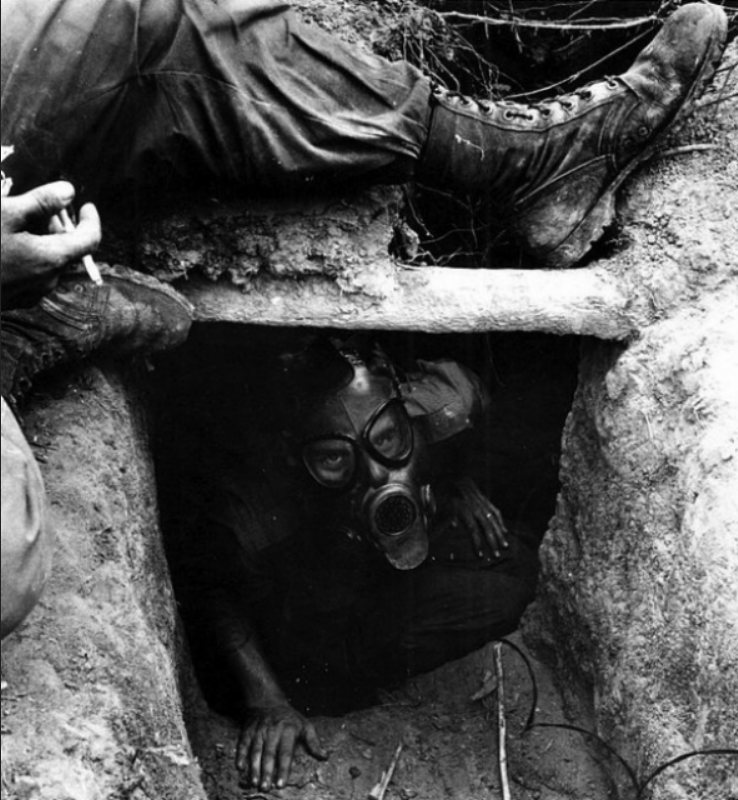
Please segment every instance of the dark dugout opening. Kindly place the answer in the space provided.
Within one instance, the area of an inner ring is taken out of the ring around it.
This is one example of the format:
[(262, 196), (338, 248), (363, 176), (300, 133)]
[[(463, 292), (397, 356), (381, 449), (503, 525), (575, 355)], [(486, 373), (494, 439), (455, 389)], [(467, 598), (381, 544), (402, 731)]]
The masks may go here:
[[(257, 471), (274, 429), (275, 388), (269, 377), (281, 352), (294, 350), (323, 331), (269, 328), (225, 323), (196, 324), (187, 345), (162, 362), (155, 373), (155, 407), (154, 446), (163, 533), (176, 593), (187, 593), (193, 566), (183, 569), (193, 537), (204, 534), (197, 526), (197, 518), (225, 473), (242, 463)], [(475, 436), (473, 474), (485, 493), (510, 523), (525, 525), (540, 543), (555, 508), (558, 487), (558, 467), (562, 431), (577, 382), (579, 338), (536, 334), (486, 334), (440, 335), (378, 331), (371, 334), (400, 368), (411, 372), (415, 360), (453, 359), (477, 373), (491, 394), (490, 412), (480, 436)], [(205, 698), (221, 713), (237, 715), (237, 708), (230, 707), (223, 671), (213, 667), (213, 657), (194, 637), (189, 644), (195, 671)], [(315, 697), (315, 710), (330, 714)], [(339, 331), (334, 333), (344, 339), (349, 333)]]
[[(225, 468), (244, 459), (259, 463), (274, 406), (269, 377), (275, 358), (317, 332), (311, 330), (270, 328), (222, 323), (197, 324), (186, 346), (165, 361), (155, 374), (155, 454), (163, 532), (176, 591), (187, 590), (187, 576), (179, 567), (199, 511)], [(455, 359), (478, 374), (491, 394), (491, 410), (476, 455), (475, 473), (483, 490), (508, 520), (526, 523), (540, 543), (554, 510), (559, 487), (558, 470), (563, 429), (577, 383), (580, 338), (527, 333), (437, 335), (376, 330), (377, 341), (400, 367), (408, 371), (415, 359)], [(501, 97), (518, 96), (554, 85), (553, 93), (570, 90), (587, 81), (625, 70), (655, 26), (652, 20), (635, 29), (580, 32), (491, 27), (471, 22), (460, 29), (466, 44), (448, 40), (446, 26), (411, 16), (376, 46), (384, 55), (413, 57), (413, 43), (421, 42), (419, 62), (432, 72), (439, 68), (449, 86), (470, 94)], [(402, 262), (472, 267), (533, 267), (491, 220), (486, 199), (448, 198), (417, 186), (410, 192), (406, 218), (409, 243), (399, 229), (391, 250)], [(465, 13), (522, 14), (532, 19), (564, 19), (586, 8), (591, 16), (653, 14), (665, 5), (657, 0), (639, 3), (583, 3), (543, 4), (521, 0), (502, 3), (450, 0), (440, 10)], [(218, 702), (223, 674), (213, 676), (206, 666), (211, 654), (199, 652), (193, 640), (190, 651), (205, 698)], [(422, 64), (425, 47), (451, 56), (448, 64)], [(611, 231), (593, 255), (618, 244)], [(198, 732), (191, 728), (196, 749)], [(435, 2), (422, 3), (435, 11)], [(604, 50), (612, 55), (600, 61)]]

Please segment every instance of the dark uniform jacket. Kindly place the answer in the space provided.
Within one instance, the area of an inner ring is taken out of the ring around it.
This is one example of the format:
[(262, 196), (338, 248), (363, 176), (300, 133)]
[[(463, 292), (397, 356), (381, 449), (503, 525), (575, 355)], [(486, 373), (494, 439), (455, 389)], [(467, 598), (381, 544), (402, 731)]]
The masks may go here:
[[(489, 555), (482, 559), (473, 550), (469, 533), (458, 526), (451, 527), (444, 512), (443, 489), (439, 498), (439, 511), (430, 529), (430, 555), (424, 564), (408, 573), (394, 569), (371, 545), (347, 537), (344, 532), (308, 527), (299, 515), (298, 486), (285, 471), (278, 481), (268, 468), (265, 482), (245, 480), (237, 474), (223, 475), (218, 491), (203, 516), (190, 551), (185, 610), (194, 626), (218, 647), (236, 646), (241, 637), (250, 635), (239, 628), (245, 619), (255, 628), (271, 661), (280, 664), (323, 659), (331, 668), (345, 669), (345, 642), (363, 625), (367, 641), (395, 637), (411, 612), (414, 583), (440, 569), (491, 569), (515, 573), (519, 568), (519, 550), (515, 543), (497, 559)], [(489, 398), (478, 378), (456, 362), (418, 362), (418, 369), (402, 386), (402, 394), (411, 419), (443, 466), (454, 469), (445, 448), (479, 425)], [(439, 470), (439, 480), (443, 486), (443, 470)], [(368, 625), (371, 618), (380, 624)]]

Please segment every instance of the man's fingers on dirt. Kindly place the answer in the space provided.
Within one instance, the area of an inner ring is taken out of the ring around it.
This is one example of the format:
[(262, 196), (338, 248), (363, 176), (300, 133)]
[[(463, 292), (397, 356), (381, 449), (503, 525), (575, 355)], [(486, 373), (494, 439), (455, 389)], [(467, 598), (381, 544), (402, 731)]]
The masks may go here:
[(71, 204), (75, 195), (74, 187), (66, 181), (58, 181), (37, 187), (24, 194), (7, 199), (7, 210), (16, 229), (20, 229), (26, 222), (34, 220), (49, 219)]
[(267, 732), (265, 745), (262, 753), (261, 766), (261, 788), (267, 790), (271, 788), (272, 781), (274, 776), (276, 759), (279, 746), (285, 732), (282, 724), (277, 725), (269, 728)]
[(243, 771), (248, 765), (250, 748), (252, 738), (250, 729), (244, 729), (241, 733), (237, 749), (236, 766), (239, 771)]
[(252, 786), (257, 786), (261, 780), (263, 744), (263, 734), (260, 732), (251, 739), (249, 751), (249, 774)]
[(236, 763), (239, 771), (246, 771), (252, 783), (257, 782), (260, 776), (261, 756), (263, 744), (263, 738), (262, 733), (255, 724), (250, 724), (242, 729), (237, 751), (237, 759)]
[(278, 788), (283, 788), (289, 777), (293, 758), (297, 742), (297, 731), (292, 727), (288, 727), (284, 732), (280, 740), (277, 757), (278, 761), (278, 768), (276, 780), (276, 784)]
[(327, 760), (329, 756), (327, 752), (323, 748), (314, 725), (311, 723), (307, 722), (305, 728), (302, 738), (307, 751), (313, 757), (319, 760)]

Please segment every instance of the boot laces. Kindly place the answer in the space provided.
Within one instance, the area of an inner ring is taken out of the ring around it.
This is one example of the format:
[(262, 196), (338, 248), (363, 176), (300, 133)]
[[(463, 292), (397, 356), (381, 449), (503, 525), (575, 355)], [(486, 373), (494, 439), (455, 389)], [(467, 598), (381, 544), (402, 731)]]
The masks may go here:
[[(530, 108), (534, 109), (545, 117), (551, 116), (554, 110), (554, 106), (558, 106), (562, 108), (566, 111), (572, 111), (581, 103), (588, 103), (593, 99), (594, 95), (593, 87), (596, 85), (602, 85), (601, 81), (592, 82), (569, 93), (530, 104)], [(618, 89), (620, 85), (614, 77), (607, 77), (604, 82), (605, 89), (612, 91)]]
[(458, 92), (435, 87), (433, 92), (472, 111), (488, 115), (492, 114), (496, 108), (502, 108), (503, 119), (510, 120), (517, 118), (529, 121), (534, 121), (538, 115), (546, 118), (552, 115), (556, 106), (567, 112), (573, 111), (581, 103), (590, 102), (594, 96), (593, 86), (603, 84), (607, 90), (612, 91), (619, 89), (621, 84), (613, 77), (606, 77), (604, 81), (592, 82), (569, 93), (532, 103), (521, 103), (510, 100), (502, 100), (476, 99)]

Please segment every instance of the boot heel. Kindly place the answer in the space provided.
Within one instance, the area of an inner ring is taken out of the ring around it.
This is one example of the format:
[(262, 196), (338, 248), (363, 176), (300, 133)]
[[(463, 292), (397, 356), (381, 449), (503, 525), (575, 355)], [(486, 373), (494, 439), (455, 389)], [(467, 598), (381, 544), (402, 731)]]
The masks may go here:
[(545, 266), (556, 268), (564, 268), (572, 266), (581, 260), (591, 248), (592, 244), (600, 239), (605, 229), (611, 225), (615, 217), (615, 190), (604, 194), (594, 207), (565, 240), (550, 252), (542, 257)]

